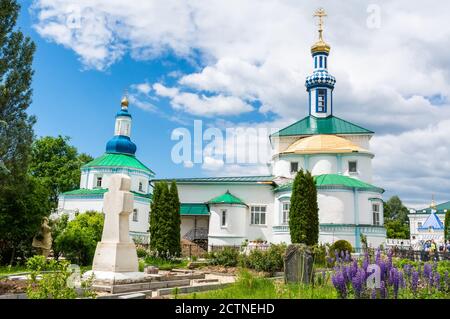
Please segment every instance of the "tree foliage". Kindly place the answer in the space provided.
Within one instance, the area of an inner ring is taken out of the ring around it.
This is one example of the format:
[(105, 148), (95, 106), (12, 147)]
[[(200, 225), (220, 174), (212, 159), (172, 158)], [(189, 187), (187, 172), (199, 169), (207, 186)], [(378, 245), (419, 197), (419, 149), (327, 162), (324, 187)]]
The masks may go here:
[(30, 168), (30, 173), (41, 180), (50, 191), (50, 202), (53, 209), (57, 207), (58, 195), (63, 192), (75, 189), (79, 186), (80, 178), (80, 167), (93, 158), (85, 154), (78, 154), (77, 149), (69, 144), (69, 137), (64, 137), (60, 136), (56, 137), (47, 136), (39, 139), (34, 142), (32, 148), (32, 156)]
[(317, 198), (317, 191), (314, 179), (310, 172), (306, 172), (301, 169), (297, 174), (294, 180), (293, 185), (290, 205), (289, 218), (289, 224), (291, 239), (291, 243), (301, 243), (312, 246), (318, 243), (319, 229), (318, 207)]
[(175, 182), (172, 183), (170, 189), (167, 182), (163, 181), (155, 184), (151, 206), (150, 217), (150, 249), (157, 252), (160, 257), (168, 257), (177, 256), (181, 254), (180, 234), (181, 220), (179, 214), (180, 206), (176, 184)]
[(388, 201), (384, 203), (384, 225), (386, 229), (388, 238), (401, 239), (406, 239), (410, 237), (409, 223), (408, 212), (409, 214), (408, 208), (404, 206), (402, 202), (398, 196), (392, 196)]
[(32, 64), (35, 47), (34, 43), (15, 28), (20, 7), (15, 0), (0, 0), (0, 258), (2, 262), (6, 260), (13, 261), (16, 256), (25, 255), (31, 248), (31, 241), (34, 234), (38, 229), (47, 208), (43, 198), (46, 192), (45, 188), (36, 180), (28, 176), (27, 172), (29, 164), (32, 140), (34, 136), (33, 129), (35, 118), (28, 115), (26, 111), (30, 105), (32, 93), (31, 84), (33, 73)]
[(93, 211), (89, 211), (77, 215), (75, 219), (69, 222), (63, 232), (59, 234), (55, 240), (56, 249), (62, 253), (70, 261), (79, 265), (89, 265), (92, 263), (97, 244), (101, 239), (104, 221), (104, 217), (103, 214)]

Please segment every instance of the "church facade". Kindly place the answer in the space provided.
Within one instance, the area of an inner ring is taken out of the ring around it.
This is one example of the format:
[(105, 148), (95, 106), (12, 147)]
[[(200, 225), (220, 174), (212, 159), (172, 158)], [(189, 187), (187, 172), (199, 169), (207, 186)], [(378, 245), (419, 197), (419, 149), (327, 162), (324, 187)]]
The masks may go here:
[[(324, 15), (324, 11), (319, 11), (319, 39), (311, 48), (313, 71), (306, 79), (309, 115), (269, 136), (274, 154), (269, 165), (271, 174), (266, 176), (250, 176), (195, 178), (176, 178), (181, 206), (181, 237), (190, 241), (207, 241), (209, 245), (238, 245), (247, 240), (261, 240), (274, 243), (290, 243), (289, 222), (290, 199), (292, 191), (292, 183), (296, 173), (301, 169), (310, 171), (314, 177), (318, 193), (319, 219), (320, 227), (319, 242), (330, 243), (340, 239), (348, 240), (355, 248), (361, 248), (361, 234), (366, 236), (369, 246), (376, 247), (385, 242), (386, 236), (383, 218), (382, 188), (372, 185), (372, 160), (374, 155), (370, 150), (370, 140), (374, 132), (335, 116), (333, 93), (336, 80), (328, 71), (330, 47), (324, 40), (321, 20)], [(154, 179), (155, 174), (135, 157), (136, 145), (130, 140), (131, 116), (128, 111), (128, 101), (124, 98), (121, 109), (116, 116), (115, 136), (108, 142), (105, 154), (82, 167), (80, 189), (60, 194), (59, 211), (72, 215), (90, 210), (102, 211), (103, 195), (107, 190), (109, 176), (114, 173), (125, 173), (132, 177), (132, 190), (135, 195), (134, 204), (135, 211), (130, 217), (131, 236), (147, 240), (152, 185), (164, 179)]]
[(410, 210), (410, 214), (408, 214), (409, 219), (410, 233), (410, 238), (421, 241), (434, 240), (437, 242), (444, 242), (444, 224), (446, 211), (450, 209), (450, 201), (442, 203), (437, 205), (433, 200), (430, 207), (422, 209), (414, 210)]
[(275, 243), (290, 243), (290, 236), (288, 223), (292, 182), (297, 171), (301, 169), (310, 171), (315, 178), (318, 194), (320, 231), (319, 242), (330, 243), (340, 239), (348, 240), (355, 248), (361, 248), (361, 235), (365, 235), (370, 246), (377, 247), (386, 241), (386, 231), (383, 225), (383, 213), (382, 188), (372, 185), (372, 160), (374, 155), (370, 150), (370, 140), (374, 132), (335, 116), (333, 93), (336, 80), (328, 71), (328, 62), (330, 47), (323, 39), (321, 18), (325, 15), (322, 10), (315, 14), (320, 17), (319, 30), (319, 39), (311, 48), (313, 67), (313, 74), (307, 77), (305, 83), (309, 99), (307, 103), (310, 115), (269, 136), (274, 155), (270, 164), (271, 176), (249, 176), (176, 179), (183, 213), (182, 236), (187, 239), (204, 239), (207, 235), (208, 245), (238, 245), (247, 240), (262, 240)]
[(135, 155), (137, 147), (131, 140), (131, 133), (132, 117), (128, 110), (128, 101), (125, 97), (121, 102), (121, 108), (115, 118), (115, 126), (113, 138), (107, 142), (105, 153), (101, 156), (88, 163), (81, 168), (81, 173), (80, 188), (60, 194), (58, 205), (58, 214), (68, 214), (70, 219), (74, 219), (76, 214), (91, 211), (103, 212), (103, 198), (108, 189), (109, 181), (112, 174), (125, 174), (131, 177), (131, 191), (134, 195), (134, 207), (133, 212), (130, 216), (130, 235), (137, 241), (144, 242), (148, 242), (149, 215), (151, 196), (151, 188), (150, 181), (155, 175), (153, 171), (142, 163)]

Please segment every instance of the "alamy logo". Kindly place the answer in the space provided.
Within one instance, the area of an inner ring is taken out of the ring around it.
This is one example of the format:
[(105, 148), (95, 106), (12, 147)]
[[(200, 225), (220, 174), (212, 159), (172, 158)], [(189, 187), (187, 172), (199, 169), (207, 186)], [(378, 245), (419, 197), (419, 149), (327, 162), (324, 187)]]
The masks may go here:
[(367, 287), (373, 289), (382, 287), (381, 286), (381, 270), (379, 266), (375, 264), (370, 264), (367, 268), (367, 273), (369, 273), (366, 280), (367, 286)]

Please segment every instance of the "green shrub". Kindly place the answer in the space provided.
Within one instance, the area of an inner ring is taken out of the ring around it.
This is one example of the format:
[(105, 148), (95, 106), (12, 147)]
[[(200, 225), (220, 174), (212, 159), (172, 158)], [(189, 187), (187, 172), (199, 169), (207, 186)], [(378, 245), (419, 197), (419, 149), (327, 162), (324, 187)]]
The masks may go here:
[(239, 259), (239, 251), (230, 247), (225, 247), (221, 250), (215, 251), (208, 254), (208, 260), (209, 258), (211, 264), (214, 265), (219, 265), (229, 267), (234, 267), (238, 265)]
[(147, 250), (143, 247), (142, 246), (138, 246), (136, 249), (137, 254), (138, 258), (144, 258), (148, 256), (148, 254)]
[(248, 256), (243, 255), (240, 259), (240, 265), (258, 271), (262, 271), (272, 273), (278, 271), (282, 271), (284, 267), (284, 256), (286, 249), (286, 244), (281, 244), (277, 245), (273, 244), (266, 250), (255, 249), (250, 252)]
[(330, 246), (330, 256), (333, 258), (336, 251), (340, 254), (342, 253), (340, 252), (346, 252), (351, 253), (353, 250), (352, 246), (348, 241), (344, 240), (339, 240), (335, 242)]
[(314, 264), (317, 266), (323, 266), (325, 267), (327, 263), (327, 249), (326, 245), (319, 244), (313, 246)]
[(77, 215), (75, 219), (69, 222), (67, 226), (61, 234), (56, 238), (55, 243), (58, 248), (67, 259), (74, 263), (81, 265), (87, 265), (91, 264), (94, 256), (97, 243), (101, 240), (104, 218), (103, 214), (91, 211), (83, 213)]
[[(76, 288), (76, 281), (79, 281), (79, 285), (82, 289), (82, 297), (90, 298), (94, 298), (95, 294), (91, 289), (93, 278), (89, 278), (88, 280), (81, 280), (81, 272), (74, 272), (68, 261), (55, 261), (47, 262), (44, 268), (41, 262), (41, 258), (34, 258), (38, 256), (29, 259), (29, 265), (37, 270), (33, 270), (30, 277), (26, 291), (28, 299), (73, 299), (79, 297)], [(49, 273), (42, 273), (42, 268), (53, 271)], [(40, 278), (38, 281), (38, 275)]]
[(28, 270), (33, 271), (42, 271), (47, 270), (47, 261), (45, 257), (41, 255), (35, 255), (27, 260), (26, 265)]

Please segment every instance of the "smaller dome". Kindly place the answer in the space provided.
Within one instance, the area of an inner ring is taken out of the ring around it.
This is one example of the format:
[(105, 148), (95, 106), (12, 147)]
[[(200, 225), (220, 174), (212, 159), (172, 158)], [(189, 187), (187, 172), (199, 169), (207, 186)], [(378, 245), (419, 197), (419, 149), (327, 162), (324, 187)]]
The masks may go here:
[(106, 146), (106, 153), (121, 154), (134, 155), (137, 149), (136, 145), (133, 143), (129, 137), (121, 135), (116, 135), (118, 136), (114, 136), (111, 140), (109, 140)]
[(350, 153), (354, 152), (361, 153), (370, 153), (369, 151), (356, 145), (350, 141), (342, 137), (339, 137), (335, 135), (316, 135), (304, 138), (303, 138), (291, 144), (283, 153), (306, 154), (335, 153)]
[(325, 70), (320, 70), (322, 71), (315, 71), (311, 76), (307, 76), (305, 84), (307, 88), (313, 87), (319, 85), (327, 85), (333, 87), (334, 87), (336, 81), (335, 77), (330, 74)]
[(129, 102), (127, 96), (124, 96), (121, 101), (121, 104), (122, 108), (128, 108)]
[(321, 52), (328, 54), (330, 51), (330, 45), (321, 39), (319, 39), (316, 43), (315, 42), (311, 48), (311, 53), (313, 54)]

